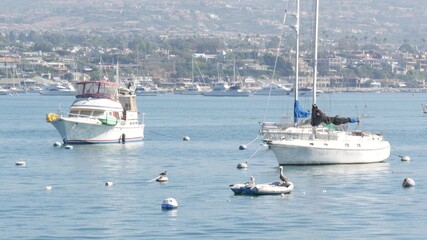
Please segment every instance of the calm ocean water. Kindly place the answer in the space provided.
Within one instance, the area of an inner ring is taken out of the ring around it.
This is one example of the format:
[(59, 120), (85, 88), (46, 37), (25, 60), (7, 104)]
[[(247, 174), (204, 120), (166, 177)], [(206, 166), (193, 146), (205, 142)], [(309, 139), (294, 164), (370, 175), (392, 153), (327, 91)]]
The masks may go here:
[[(259, 141), (250, 144), (245, 151), (238, 151), (239, 144), (247, 144), (256, 137), (260, 121), (279, 119), (293, 104), (289, 97), (270, 98), (258, 96), (244, 98), (220, 98), (168, 95), (138, 98), (139, 110), (145, 113), (146, 137), (143, 142), (112, 145), (75, 145), (73, 150), (53, 147), (53, 143), (61, 139), (51, 124), (45, 123), (45, 113), (57, 111), (59, 103), (65, 112), (75, 97), (52, 97), (36, 95), (0, 96), (1, 121), (0, 140), (0, 239), (224, 239), (329, 239), (334, 238), (357, 239), (423, 239), (427, 234), (427, 205), (425, 201), (427, 194), (427, 164), (425, 152), (427, 141), (427, 115), (423, 116), (420, 105), (427, 102), (426, 94), (384, 94), (341, 93), (319, 96), (319, 107), (329, 113), (344, 116), (351, 114), (365, 115), (359, 128), (368, 130), (381, 131), (392, 144), (392, 155), (385, 163), (360, 165), (296, 166), (285, 167), (285, 173), (295, 185), (294, 191), (285, 197), (275, 196), (254, 197), (234, 196), (227, 186), (232, 183), (244, 183), (253, 175), (258, 183), (278, 180), (277, 162), (272, 152), (262, 148), (251, 158), (260, 145)], [(178, 200), (179, 208), (173, 211), (162, 211), (161, 202), (169, 196)], [(164, 170), (168, 171), (169, 183), (147, 182)], [(417, 185), (409, 189), (401, 188), (404, 177), (412, 177)], [(236, 170), (237, 163), (250, 159), (248, 170)], [(413, 161), (403, 163), (397, 155), (409, 155)], [(16, 167), (15, 162), (21, 159), (26, 161), (26, 167)], [(104, 187), (106, 181), (114, 182), (113, 187)], [(52, 192), (45, 192), (46, 185), (53, 186)], [(191, 141), (182, 141), (182, 136), (189, 136)]]

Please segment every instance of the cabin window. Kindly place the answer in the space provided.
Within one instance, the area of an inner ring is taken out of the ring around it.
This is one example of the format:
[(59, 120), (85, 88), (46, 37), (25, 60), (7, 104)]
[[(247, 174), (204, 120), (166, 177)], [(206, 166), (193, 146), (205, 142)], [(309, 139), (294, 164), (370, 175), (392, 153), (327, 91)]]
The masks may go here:
[(99, 94), (103, 95), (107, 95), (106, 94), (105, 84), (100, 84), (99, 89)]
[(361, 147), (361, 144), (357, 144), (357, 147)]
[(347, 143), (346, 142), (345, 147), (349, 147), (349, 144)]
[(104, 112), (100, 111), (93, 111), (93, 114), (91, 114), (95, 117), (103, 116), (104, 114)]
[(84, 84), (77, 84), (76, 88), (76, 92), (78, 96), (79, 95), (83, 94), (84, 90)]
[(81, 111), (80, 112), (80, 116), (85, 117), (87, 117), (91, 115), (92, 111), (83, 110)]
[(69, 115), (70, 117), (77, 116), (78, 116), (79, 111), (77, 110), (74, 110), (70, 111)]
[(94, 94), (98, 93), (99, 89), (99, 85), (101, 84), (97, 83), (87, 83), (84, 92), (85, 90), (85, 94)]

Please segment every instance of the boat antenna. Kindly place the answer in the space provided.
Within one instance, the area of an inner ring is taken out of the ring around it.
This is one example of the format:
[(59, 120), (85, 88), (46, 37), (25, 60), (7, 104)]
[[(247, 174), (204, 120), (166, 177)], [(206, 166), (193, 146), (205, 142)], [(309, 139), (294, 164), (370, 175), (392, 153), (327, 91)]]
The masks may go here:
[(318, 33), (319, 7), (319, 0), (315, 0), (315, 18), (314, 31), (315, 34), (314, 39), (314, 53), (313, 72), (313, 104), (314, 106), (317, 102), (316, 96), (317, 88), (317, 75), (318, 55)]
[(117, 59), (116, 68), (116, 83), (119, 84), (119, 63)]
[(192, 73), (191, 80), (193, 85), (194, 83), (194, 52), (192, 55), (192, 64), (191, 62), (192, 66), (191, 64), (192, 68)]
[(102, 62), (102, 56), (100, 56), (100, 60), (99, 65), (100, 65), (99, 70), (99, 77), (100, 79), (103, 78), (103, 71), (102, 67), (103, 69)]

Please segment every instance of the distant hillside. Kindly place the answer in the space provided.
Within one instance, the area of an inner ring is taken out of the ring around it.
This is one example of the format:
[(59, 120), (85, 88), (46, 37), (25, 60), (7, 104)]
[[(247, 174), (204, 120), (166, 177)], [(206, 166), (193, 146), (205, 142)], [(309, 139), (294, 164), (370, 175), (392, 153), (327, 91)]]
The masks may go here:
[[(266, 0), (235, 0), (231, 1), (219, 0), (189, 0), (181, 1), (159, 0), (155, 1), (149, 0), (58, 0), (1, 0), (0, 5), (0, 25), (2, 31), (18, 30), (23, 31), (33, 30), (48, 31), (89, 31), (118, 32), (135, 31), (153, 34), (197, 35), (222, 34), (270, 34), (277, 35), (279, 30), (288, 1)], [(427, 28), (427, 1), (419, 0), (396, 1), (384, 0), (321, 0), (321, 31), (324, 36), (338, 38), (354, 36), (364, 41), (384, 41), (400, 43), (404, 41), (417, 42), (427, 38), (425, 35)], [(312, 1), (301, 0), (303, 30), (307, 29), (312, 19)]]

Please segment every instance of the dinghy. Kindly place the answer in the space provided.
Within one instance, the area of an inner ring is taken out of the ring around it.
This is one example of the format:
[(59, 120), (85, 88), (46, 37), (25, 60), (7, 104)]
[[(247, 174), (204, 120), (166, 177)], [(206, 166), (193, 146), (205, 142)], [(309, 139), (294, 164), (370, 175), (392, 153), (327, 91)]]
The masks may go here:
[(251, 195), (274, 195), (289, 194), (294, 188), (294, 187), (293, 183), (289, 181), (285, 182), (284, 181), (267, 183), (259, 184), (255, 184), (255, 180), (252, 176), (250, 182), (248, 182), (244, 184), (234, 184), (230, 185), (230, 189), (236, 194)]

